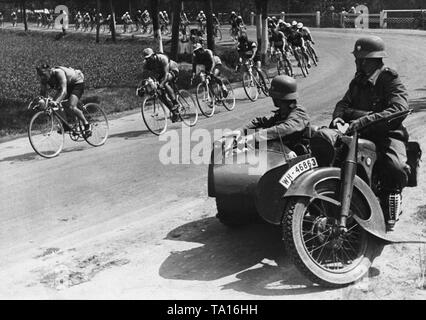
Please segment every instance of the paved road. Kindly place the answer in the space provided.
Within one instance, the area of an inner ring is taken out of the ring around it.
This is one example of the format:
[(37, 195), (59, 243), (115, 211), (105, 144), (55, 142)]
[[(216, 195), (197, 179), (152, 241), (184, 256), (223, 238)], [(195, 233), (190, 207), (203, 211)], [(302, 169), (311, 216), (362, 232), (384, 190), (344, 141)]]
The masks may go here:
[[(111, 121), (111, 135), (106, 145), (95, 149), (84, 143), (67, 142), (64, 152), (57, 158), (47, 160), (35, 155), (25, 137), (0, 144), (0, 263), (0, 297), (57, 298), (103, 298), (180, 299), (224, 298), (229, 299), (303, 298), (344, 297), (345, 291), (326, 291), (311, 285), (293, 268), (282, 250), (279, 231), (267, 226), (254, 226), (232, 231), (219, 224), (214, 217), (216, 212), (214, 200), (208, 198), (206, 188), (207, 166), (194, 164), (164, 165), (159, 162), (159, 151), (165, 144), (146, 130), (139, 113), (134, 113)], [(314, 30), (321, 64), (313, 69), (308, 78), (297, 75), (301, 98), (300, 102), (309, 111), (313, 124), (324, 125), (328, 123), (334, 105), (344, 93), (355, 70), (353, 58), (349, 53), (360, 32), (343, 32), (332, 30)], [(424, 69), (426, 44), (423, 35), (403, 36), (399, 34), (388, 33), (381, 35), (387, 44), (390, 57), (387, 63), (399, 71), (408, 88), (413, 101), (422, 101), (425, 95)], [(234, 111), (228, 112), (221, 107), (213, 118), (207, 119), (201, 117), (197, 127), (209, 130), (238, 127), (254, 116), (267, 114), (272, 108), (271, 99), (263, 98), (253, 103), (246, 99), (241, 89), (237, 89), (237, 105)], [(424, 72), (417, 72), (420, 65)], [(180, 131), (176, 124), (171, 127)]]

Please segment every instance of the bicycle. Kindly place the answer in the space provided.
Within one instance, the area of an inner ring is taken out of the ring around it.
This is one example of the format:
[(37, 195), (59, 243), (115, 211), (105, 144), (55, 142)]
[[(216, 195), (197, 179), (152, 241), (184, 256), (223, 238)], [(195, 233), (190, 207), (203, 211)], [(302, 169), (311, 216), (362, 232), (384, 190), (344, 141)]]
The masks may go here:
[(230, 28), (230, 36), (233, 41), (238, 42), (238, 38), (242, 35), (243, 30), (245, 31), (248, 29), (244, 26), (239, 26), (235, 28), (233, 27)]
[(309, 56), (316, 66), (318, 65), (318, 57), (312, 45), (311, 41), (306, 41), (306, 44), (307, 52)]
[[(214, 114), (216, 106), (222, 104), (228, 111), (232, 111), (235, 106), (235, 97), (233, 89), (229, 81), (225, 78), (222, 79), (223, 84), (227, 87), (227, 94), (228, 95), (224, 96), (222, 88), (216, 81), (212, 82), (211, 76), (206, 74), (205, 72), (201, 71), (200, 74), (201, 82), (197, 85), (196, 92), (196, 98), (198, 106), (203, 115), (207, 117), (212, 117)], [(192, 86), (192, 80), (191, 83)]]
[[(136, 95), (144, 98), (141, 108), (141, 112), (143, 120), (149, 131), (156, 135), (160, 135), (166, 132), (167, 128), (168, 118), (171, 117), (171, 113), (166, 106), (171, 104), (170, 100), (167, 96), (164, 90), (160, 88), (158, 82), (151, 78), (148, 78), (143, 80), (136, 90)], [(198, 120), (198, 110), (195, 101), (189, 92), (185, 90), (178, 90), (177, 86), (175, 82), (171, 82), (171, 84), (179, 104), (178, 113), (179, 117), (184, 124), (190, 127), (194, 126)]]
[[(265, 96), (269, 96), (270, 81), (268, 76), (266, 72), (262, 70), (257, 68), (254, 64), (252, 59), (248, 59), (242, 63), (238, 64), (237, 69), (244, 67), (242, 78), (242, 82), (244, 90), (248, 98), (253, 102), (257, 100), (260, 93), (263, 92)], [(255, 70), (255, 72), (252, 71)]]
[[(85, 117), (92, 127), (91, 133), (86, 135), (83, 123), (74, 115), (73, 121), (69, 122), (65, 113), (63, 104), (67, 102), (67, 100), (62, 101), (59, 105), (55, 105), (52, 98), (37, 97), (29, 103), (28, 110), (38, 111), (33, 116), (30, 121), (28, 129), (28, 135), (30, 143), (36, 153), (45, 158), (52, 158), (57, 156), (62, 151), (65, 138), (65, 132), (68, 131), (71, 140), (76, 141), (83, 139), (89, 144), (95, 147), (103, 145), (108, 138), (109, 128), (108, 120), (105, 113), (99, 105), (95, 103), (91, 103), (83, 104), (79, 102), (78, 107), (83, 113)], [(64, 130), (64, 125), (68, 129)]]
[(307, 63), (306, 58), (302, 52), (302, 50), (298, 45), (297, 47), (293, 47), (293, 54), (301, 70), (304, 77), (308, 77), (306, 76), (309, 74), (308, 65), (307, 67), (308, 61)]
[(293, 70), (291, 64), (286, 55), (285, 55), (280, 51), (282, 50), (275, 49), (271, 55), (271, 60), (273, 63), (277, 63), (277, 71), (278, 75), (281, 75), (283, 71), (284, 73), (285, 74), (289, 76), (293, 76)]

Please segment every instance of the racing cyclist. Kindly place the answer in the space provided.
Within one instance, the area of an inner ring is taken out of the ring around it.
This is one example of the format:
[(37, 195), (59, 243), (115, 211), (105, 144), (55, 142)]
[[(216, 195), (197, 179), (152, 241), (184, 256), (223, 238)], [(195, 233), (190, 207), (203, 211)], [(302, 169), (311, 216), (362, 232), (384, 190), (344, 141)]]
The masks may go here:
[(220, 71), (218, 67), (222, 65), (220, 58), (213, 54), (212, 50), (208, 49), (204, 49), (200, 43), (194, 44), (192, 62), (192, 74), (191, 83), (196, 75), (196, 69), (197, 65), (203, 65), (206, 76), (210, 76), (211, 79), (222, 87), (222, 92), (224, 97), (226, 98), (228, 94), (228, 90), (225, 85), (219, 77)]
[(277, 28), (272, 29), (269, 41), (271, 45), (271, 56), (274, 55), (275, 51), (278, 50), (282, 55), (282, 59), (287, 62), (287, 65), (289, 68), (290, 73), (289, 76), (293, 77), (293, 71), (290, 63), (287, 56), (287, 50), (286, 52), (287, 43), (286, 38), (283, 32), (279, 30), (278, 26)]
[(305, 42), (306, 43), (313, 44), (309, 47), (311, 47), (313, 54), (316, 60), (318, 61), (318, 57), (313, 47), (311, 46), (315, 44), (315, 43), (313, 40), (310, 30), (305, 26), (304, 26), (302, 22), (299, 22), (297, 25), (298, 30), (302, 35), (303, 38)]
[[(37, 73), (40, 79), (41, 85), (40, 96), (47, 97), (48, 86), (56, 91), (56, 95), (54, 98), (53, 104), (58, 105), (63, 100), (67, 98), (68, 100), (68, 105), (70, 109), (84, 124), (84, 134), (89, 137), (91, 133), (91, 126), (85, 117), (83, 113), (77, 106), (84, 92), (84, 75), (80, 70), (62, 66), (52, 67), (44, 63), (37, 67), (36, 66)], [(70, 128), (64, 127), (65, 131)]]
[(261, 66), (261, 60), (259, 52), (258, 54), (258, 50), (257, 43), (254, 41), (249, 41), (246, 33), (242, 33), (242, 34), (238, 39), (237, 51), (239, 55), (239, 64), (241, 65), (243, 62), (243, 60), (251, 60), (254, 62), (257, 69), (260, 70)]
[[(290, 45), (291, 45), (294, 53), (294, 49), (298, 47), (301, 48), (302, 55), (304, 56), (307, 62), (307, 68), (311, 68), (309, 55), (308, 56), (303, 36), (302, 35), (298, 30), (297, 27), (297, 22), (293, 20), (291, 30), (289, 31), (289, 35), (287, 39)], [(299, 66), (300, 66), (300, 62), (298, 61)]]
[(170, 99), (172, 103), (172, 105), (165, 103), (167, 107), (168, 107), (172, 114), (172, 122), (176, 122), (179, 118), (178, 111), (179, 104), (176, 99), (176, 96), (172, 87), (170, 84), (171, 81), (175, 81), (178, 75), (179, 71), (177, 63), (169, 59), (165, 54), (159, 53), (154, 53), (153, 49), (149, 48), (143, 50), (144, 63), (142, 67), (143, 72), (150, 72), (159, 83), (159, 87), (160, 89), (164, 88), (166, 93)]

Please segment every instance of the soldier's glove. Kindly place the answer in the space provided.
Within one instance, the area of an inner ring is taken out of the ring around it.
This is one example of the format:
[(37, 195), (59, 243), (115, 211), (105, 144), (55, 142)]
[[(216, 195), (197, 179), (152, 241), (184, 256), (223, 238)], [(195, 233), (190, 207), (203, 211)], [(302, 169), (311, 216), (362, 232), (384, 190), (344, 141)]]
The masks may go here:
[(346, 132), (347, 135), (352, 135), (354, 132), (359, 130), (369, 123), (369, 119), (368, 116), (363, 116), (365, 117), (362, 117), (352, 121), (349, 126), (349, 127)]
[(342, 118), (338, 117), (335, 117), (337, 118), (333, 119), (331, 127), (334, 128), (338, 127), (337, 126), (337, 124), (341, 124), (341, 125), (345, 124), (345, 122)]

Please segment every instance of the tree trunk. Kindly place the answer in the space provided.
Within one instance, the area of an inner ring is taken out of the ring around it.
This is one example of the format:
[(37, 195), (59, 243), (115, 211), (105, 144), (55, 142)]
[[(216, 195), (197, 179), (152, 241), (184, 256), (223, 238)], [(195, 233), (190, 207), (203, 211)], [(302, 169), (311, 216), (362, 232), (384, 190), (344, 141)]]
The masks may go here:
[(111, 16), (111, 25), (110, 25), (112, 41), (115, 42), (116, 42), (116, 29), (115, 14), (115, 10), (113, 2), (113, 0), (109, 0), (110, 4)]
[(99, 40), (100, 32), (100, 19), (99, 14), (101, 11), (101, 5), (100, 0), (96, 0), (97, 4), (96, 23), (96, 43), (99, 43), (100, 39)]
[(262, 34), (261, 53), (262, 63), (265, 63), (267, 50), (268, 48), (268, 29), (267, 16), (268, 10), (267, 6), (268, 2), (269, 1), (265, 0), (263, 1), (262, 2), (262, 25), (263, 23), (262, 30)]
[(180, 12), (182, 1), (183, 0), (177, 0), (173, 2), (172, 13), (172, 22), (173, 20), (172, 28), (172, 32), (171, 53), (171, 59), (176, 60), (177, 60), (178, 51), (179, 39), (179, 30), (180, 16)]
[(25, 31), (27, 32), (28, 30), (28, 26), (26, 12), (26, 1), (24, 0), (21, 3), (22, 7), (22, 11), (24, 26)]
[(206, 0), (206, 10), (207, 26), (206, 24), (207, 30), (207, 47), (213, 51), (214, 51), (215, 47), (213, 27), (213, 21), (212, 17), (213, 9), (213, 4), (212, 0)]
[(152, 22), (153, 26), (154, 38), (156, 39), (157, 43), (158, 51), (163, 54), (163, 50), (162, 37), (159, 22), (159, 16), (158, 18), (159, 10), (159, 0), (151, 0), (150, 3)]
[(256, 8), (256, 30), (257, 42), (260, 47), (262, 40), (262, 9), (261, 2), (262, 1), (258, 0), (255, 2)]

